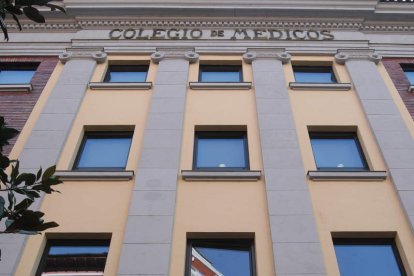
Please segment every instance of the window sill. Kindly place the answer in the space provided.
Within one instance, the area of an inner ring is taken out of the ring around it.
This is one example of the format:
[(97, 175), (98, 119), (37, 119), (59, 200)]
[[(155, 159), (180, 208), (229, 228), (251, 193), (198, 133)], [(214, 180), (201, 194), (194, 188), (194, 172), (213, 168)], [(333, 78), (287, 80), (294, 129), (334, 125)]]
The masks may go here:
[(122, 181), (127, 181), (132, 179), (134, 175), (134, 171), (77, 171), (69, 170), (65, 171), (61, 170), (62, 171), (56, 171), (54, 175), (59, 177), (62, 180), (68, 180), (85, 181), (100, 180), (106, 181), (104, 180), (111, 181), (115, 180)]
[(128, 82), (122, 83), (124, 82), (112, 82), (114, 83), (108, 82), (109, 83), (103, 82), (90, 82), (89, 84), (89, 88), (95, 90), (117, 90), (115, 89), (124, 90), (148, 90), (152, 88), (152, 82), (135, 82), (137, 83)]
[(189, 85), (191, 89), (196, 90), (217, 90), (221, 89), (226, 90), (248, 90), (252, 88), (252, 82), (190, 82)]
[(181, 173), (183, 179), (187, 181), (256, 181), (260, 180), (261, 176), (261, 171), (206, 171), (186, 170), (182, 170)]
[(414, 93), (414, 85), (410, 85), (408, 89), (409, 94), (410, 93)]
[(309, 83), (295, 82), (291, 82), (290, 81), (289, 86), (292, 90), (322, 90), (341, 91), (345, 91), (350, 90), (352, 86), (351, 83)]
[(0, 84), (0, 92), (21, 92), (28, 93), (32, 91), (32, 85), (30, 84)]
[(344, 181), (360, 180), (371, 181), (384, 181), (387, 177), (387, 171), (308, 171), (307, 174), (310, 180), (317, 181), (337, 180), (339, 181), (343, 180)]

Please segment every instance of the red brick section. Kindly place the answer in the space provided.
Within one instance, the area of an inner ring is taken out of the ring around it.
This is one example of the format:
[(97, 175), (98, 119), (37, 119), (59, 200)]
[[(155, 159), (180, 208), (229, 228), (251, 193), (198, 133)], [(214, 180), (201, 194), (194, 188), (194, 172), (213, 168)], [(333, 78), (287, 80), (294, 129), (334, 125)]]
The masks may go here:
[[(0, 62), (5, 62), (9, 63), (16, 62), (20, 63), (29, 62), (40, 63), (33, 77), (31, 82), (33, 89), (31, 93), (14, 92), (0, 92), (0, 115), (4, 117), (8, 126), (15, 128), (21, 131), (34, 107), (58, 61), (58, 57), (0, 57)], [(9, 145), (3, 148), (3, 154), (8, 155), (10, 152), (17, 138), (11, 140)]]
[(410, 84), (400, 64), (414, 64), (414, 58), (384, 58), (382, 61), (386, 69), (398, 91), (410, 114), (414, 120), (414, 93), (408, 93), (408, 89)]

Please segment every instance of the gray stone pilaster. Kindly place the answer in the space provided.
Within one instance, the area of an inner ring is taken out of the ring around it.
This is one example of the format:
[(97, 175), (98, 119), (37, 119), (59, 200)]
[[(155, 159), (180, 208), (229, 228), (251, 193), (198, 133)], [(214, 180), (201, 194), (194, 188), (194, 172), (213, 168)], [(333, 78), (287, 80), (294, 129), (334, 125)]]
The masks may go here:
[[(37, 171), (39, 167), (46, 168), (57, 163), (61, 152), (85, 93), (89, 82), (97, 62), (103, 62), (107, 56), (99, 49), (77, 49), (73, 48), (68, 50), (60, 56), (61, 63), (65, 63), (64, 68), (55, 85), (29, 137), (19, 158), (21, 172)], [(0, 235), (0, 247), (2, 251), (2, 259), (0, 263), (0, 276), (9, 276), (13, 275), (19, 261), (25, 242), (25, 235), (9, 234), (7, 235)], [(35, 210), (40, 206), (41, 200), (37, 200), (33, 206)]]
[(382, 58), (371, 50), (339, 50), (335, 57), (337, 62), (341, 64), (345, 64), (349, 73), (358, 96), (384, 159), (396, 189), (399, 195), (401, 203), (411, 222), (412, 230), (414, 226), (414, 141), (411, 136), (385, 83), (376, 65)]
[(198, 55), (188, 49), (160, 49), (152, 55), (153, 62), (159, 63), (157, 75), (154, 85), (152, 99), (145, 129), (141, 158), (136, 172), (136, 176), (128, 218), (118, 274), (123, 275), (168, 275), (170, 258), (177, 183), (180, 160), (185, 103), (188, 79), (189, 63), (197, 60)]
[(267, 197), (276, 273), (278, 276), (291, 275), (326, 275), (322, 253), (315, 220), (312, 207), (310, 194), (308, 190), (305, 173), (297, 137), (295, 126), (282, 64), (290, 61), (290, 55), (285, 53), (283, 49), (250, 49), (244, 56), (244, 60), (252, 65), (261, 143)]

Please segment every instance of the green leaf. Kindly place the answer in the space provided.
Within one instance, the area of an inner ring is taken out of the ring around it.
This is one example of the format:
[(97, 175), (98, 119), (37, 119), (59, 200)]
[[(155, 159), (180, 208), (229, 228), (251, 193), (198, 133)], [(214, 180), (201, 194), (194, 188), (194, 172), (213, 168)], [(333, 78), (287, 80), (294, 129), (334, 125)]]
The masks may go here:
[(42, 231), (46, 230), (50, 228), (54, 228), (59, 226), (60, 225), (55, 222), (45, 222), (47, 223), (42, 223), (41, 225), (34, 227), (31, 228), (32, 231)]
[(43, 175), (42, 180), (43, 181), (50, 178), (55, 173), (56, 169), (56, 165), (52, 166), (46, 169)]
[(29, 19), (38, 23), (45, 23), (45, 18), (41, 15), (37, 9), (31, 6), (26, 6), (28, 7), (24, 7), (23, 10), (24, 13)]
[(52, 9), (50, 10), (53, 11), (57, 9), (58, 10), (66, 14), (66, 10), (62, 7), (57, 5), (51, 4), (46, 4), (44, 5), (48, 7)]
[(15, 206), (15, 211), (20, 212), (24, 210), (27, 210), (31, 205), (34, 201), (31, 199), (27, 198), (23, 200), (20, 203)]
[(21, 15), (24, 13), (18, 8), (12, 5), (9, 5), (5, 7), (6, 10), (12, 14)]
[(34, 174), (28, 173), (21, 173), (12, 184), (12, 186), (17, 186), (23, 182), (25, 182), (26, 187), (27, 186), (30, 186), (34, 184), (36, 180), (36, 176)]
[(0, 221), (3, 217), (4, 213), (5, 200), (1, 195), (0, 197)]
[(9, 158), (0, 154), (0, 167), (1, 169), (5, 169), (10, 165), (10, 161)]
[(9, 203), (8, 208), (10, 210), (12, 210), (13, 206), (15, 202), (15, 197), (12, 191), (8, 191), (8, 199)]
[(15, 14), (12, 14), (12, 16), (18, 26), (19, 30), (22, 31), (22, 27), (19, 20)]
[(12, 170), (10, 175), (11, 179), (10, 180), (11, 182), (15, 182), (17, 177), (19, 174), (19, 161), (16, 161), (15, 166), (12, 166)]
[(41, 167), (37, 173), (36, 178), (36, 180), (39, 180), (41, 177), (42, 173), (42, 169)]

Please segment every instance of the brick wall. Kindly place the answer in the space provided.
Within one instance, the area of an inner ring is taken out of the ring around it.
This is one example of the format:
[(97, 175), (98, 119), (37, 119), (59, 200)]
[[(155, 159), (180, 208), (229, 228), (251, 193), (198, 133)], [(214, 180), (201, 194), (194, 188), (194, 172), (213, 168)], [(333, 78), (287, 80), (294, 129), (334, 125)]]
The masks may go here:
[[(0, 57), (0, 62), (6, 62), (10, 63), (15, 62), (38, 62), (40, 63), (33, 77), (31, 82), (33, 89), (30, 93), (14, 92), (0, 92), (0, 115), (4, 117), (8, 126), (15, 128), (21, 131), (46, 84), (58, 61), (58, 57)], [(8, 155), (10, 152), (17, 138), (10, 141), (10, 145), (3, 148), (3, 154)]]
[(414, 93), (408, 93), (408, 88), (410, 84), (403, 71), (400, 64), (410, 64), (408, 63), (414, 64), (414, 58), (384, 58), (383, 63), (390, 76), (394, 83), (401, 97), (413, 119), (414, 119)]

